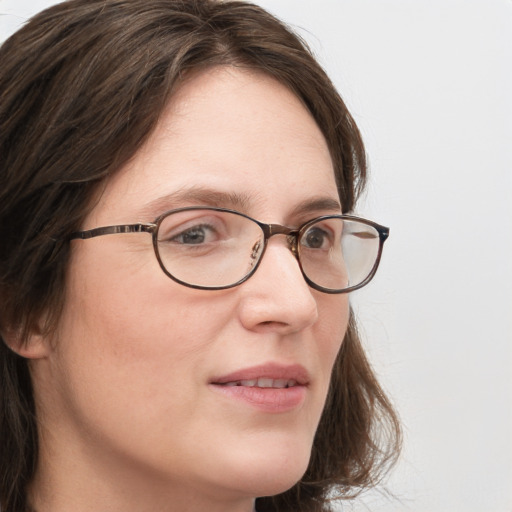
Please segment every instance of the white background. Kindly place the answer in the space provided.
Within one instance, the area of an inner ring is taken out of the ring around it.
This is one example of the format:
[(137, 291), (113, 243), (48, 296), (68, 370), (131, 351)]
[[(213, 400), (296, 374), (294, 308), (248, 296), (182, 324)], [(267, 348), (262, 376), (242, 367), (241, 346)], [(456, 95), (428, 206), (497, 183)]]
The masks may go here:
[[(371, 179), (368, 194), (357, 211), (392, 228), (378, 276), (370, 286), (353, 297), (373, 364), (394, 401), (404, 423), (405, 443), (402, 459), (384, 488), (343, 506), (343, 510), (386, 512), (512, 512), (512, 0), (258, 0), (260, 4), (294, 26), (306, 38), (345, 98), (363, 133), (370, 159)], [(0, 38), (13, 31), (27, 16), (54, 2), (39, 0), (0, 0)]]

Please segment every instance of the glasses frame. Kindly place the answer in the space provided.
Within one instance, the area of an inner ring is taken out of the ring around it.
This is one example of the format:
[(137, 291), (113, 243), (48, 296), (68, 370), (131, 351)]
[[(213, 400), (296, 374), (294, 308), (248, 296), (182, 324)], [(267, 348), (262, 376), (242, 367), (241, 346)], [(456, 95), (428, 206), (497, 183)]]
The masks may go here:
[[(374, 276), (380, 264), (384, 243), (389, 235), (389, 228), (369, 220), (354, 215), (344, 214), (322, 215), (306, 222), (297, 228), (291, 228), (278, 224), (269, 224), (261, 222), (241, 212), (227, 208), (203, 206), (192, 206), (169, 210), (160, 215), (152, 223), (141, 223), (105, 226), (82, 231), (77, 231), (68, 236), (68, 240), (80, 239), (85, 240), (95, 237), (114, 234), (147, 232), (152, 235), (153, 248), (158, 262), (164, 273), (175, 282), (190, 288), (205, 290), (220, 290), (232, 288), (238, 286), (246, 281), (255, 273), (263, 258), (270, 238), (276, 235), (282, 235), (286, 236), (290, 250), (297, 260), (301, 272), (305, 280), (310, 287), (324, 293), (333, 294), (347, 293), (361, 288), (368, 284)], [(170, 273), (166, 268), (161, 259), (158, 247), (158, 233), (160, 225), (165, 218), (172, 214), (191, 210), (205, 210), (230, 213), (243, 217), (257, 224), (264, 233), (263, 246), (259, 258), (249, 273), (233, 284), (222, 286), (206, 286), (190, 284), (181, 280)], [(360, 284), (342, 289), (332, 289), (323, 287), (313, 282), (305, 273), (302, 266), (298, 244), (301, 237), (309, 227), (319, 221), (334, 218), (359, 222), (372, 227), (379, 233), (379, 248), (375, 262), (368, 276)]]

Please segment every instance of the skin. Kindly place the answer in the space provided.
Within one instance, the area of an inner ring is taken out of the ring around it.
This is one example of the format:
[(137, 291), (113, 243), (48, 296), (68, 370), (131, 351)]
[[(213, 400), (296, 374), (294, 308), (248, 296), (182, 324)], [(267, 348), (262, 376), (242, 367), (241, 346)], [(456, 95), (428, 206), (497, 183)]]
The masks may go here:
[[(23, 355), (30, 357), (41, 434), (41, 453), (35, 480), (29, 492), (36, 511), (196, 511), (250, 512), (256, 496), (281, 493), (300, 479), (307, 466), (313, 440), (327, 393), (332, 367), (348, 324), (348, 296), (331, 295), (312, 290), (305, 282), (283, 236), (273, 237), (259, 268), (247, 282), (235, 288), (218, 291), (193, 290), (171, 281), (159, 268), (148, 233), (134, 233), (73, 241), (67, 282), (65, 306), (57, 332), (51, 339), (34, 333)], [(297, 210), (299, 205), (319, 199), (338, 202), (331, 160), (324, 138), (308, 111), (290, 91), (268, 76), (233, 68), (215, 68), (189, 77), (174, 96), (154, 134), (134, 158), (109, 181), (82, 228), (150, 221), (173, 207), (205, 204), (236, 208), (264, 222), (295, 226), (318, 215), (341, 212), (336, 206), (318, 206)], [(304, 403), (289, 412), (273, 414), (215, 392), (209, 387), (212, 377), (267, 362), (304, 365), (310, 376)]]

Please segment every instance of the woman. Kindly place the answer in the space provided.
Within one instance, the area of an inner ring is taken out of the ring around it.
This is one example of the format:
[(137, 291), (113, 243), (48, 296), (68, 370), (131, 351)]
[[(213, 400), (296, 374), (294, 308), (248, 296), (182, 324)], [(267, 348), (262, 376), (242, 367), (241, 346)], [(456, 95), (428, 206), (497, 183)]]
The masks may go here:
[(204, 0), (72, 0), (43, 11), (6, 42), (0, 50), (0, 239), (1, 363), (0, 404), (0, 496), (2, 511), (206, 511), (329, 511), (332, 497), (349, 497), (375, 482), (397, 454), (399, 431), (395, 414), (375, 379), (362, 350), (348, 302), (348, 292), (367, 284), (377, 268), (387, 228), (350, 216), (365, 180), (365, 154), (358, 130), (334, 87), (300, 40), (265, 11), (248, 3)]

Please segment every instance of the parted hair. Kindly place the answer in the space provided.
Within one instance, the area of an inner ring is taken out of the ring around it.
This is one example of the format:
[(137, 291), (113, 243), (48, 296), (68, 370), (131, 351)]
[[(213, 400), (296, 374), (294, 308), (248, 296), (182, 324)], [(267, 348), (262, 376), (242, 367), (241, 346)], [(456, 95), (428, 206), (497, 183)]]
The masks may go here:
[[(291, 89), (313, 116), (327, 141), (334, 167), (337, 186), (344, 212), (351, 212), (367, 178), (365, 152), (359, 131), (340, 96), (301, 38), (262, 8), (243, 1), (193, 0), (72, 0), (53, 6), (34, 17), (0, 47), (0, 342), (0, 509), (5, 512), (28, 512), (27, 488), (36, 470), (38, 459), (38, 423), (28, 362), (16, 352), (16, 346), (8, 346), (6, 333), (14, 333), (22, 343), (35, 328), (49, 332), (57, 326), (64, 299), (64, 285), (70, 252), (66, 236), (80, 228), (102, 183), (132, 157), (152, 133), (172, 95), (189, 71), (205, 70), (214, 66), (236, 66), (264, 72)], [(400, 442), (399, 424), (393, 408), (380, 387), (363, 352), (353, 316), (334, 367), (329, 393), (315, 439), (308, 469), (298, 484), (278, 496), (257, 498), (257, 511), (328, 511), (333, 497), (348, 498), (378, 481), (396, 459)]]

